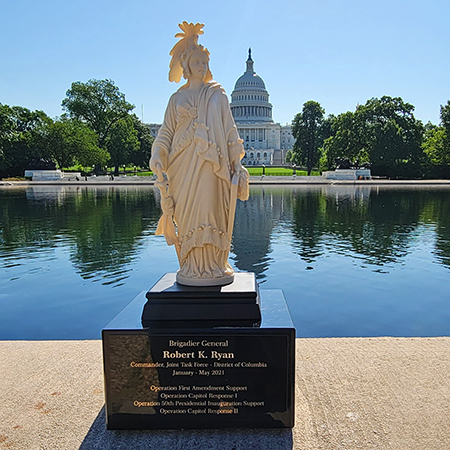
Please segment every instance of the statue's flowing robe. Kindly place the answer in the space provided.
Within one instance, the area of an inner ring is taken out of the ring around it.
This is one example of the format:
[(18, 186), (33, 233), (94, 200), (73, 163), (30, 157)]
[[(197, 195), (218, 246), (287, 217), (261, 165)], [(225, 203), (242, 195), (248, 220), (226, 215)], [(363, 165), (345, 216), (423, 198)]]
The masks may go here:
[[(216, 278), (233, 272), (227, 261), (230, 243), (227, 234), (231, 181), (236, 161), (240, 162), (244, 154), (244, 149), (232, 116), (227, 96), (219, 84), (213, 81), (208, 83), (196, 94), (187, 89), (182, 88), (170, 97), (163, 124), (154, 143), (150, 165), (153, 171), (159, 165), (167, 176), (169, 185), (168, 192), (174, 205), (160, 220), (156, 234), (164, 234), (169, 243), (175, 243), (179, 246), (180, 274), (185, 277), (194, 278)], [(239, 184), (238, 197), (243, 200), (248, 199), (248, 177), (242, 177)], [(178, 242), (173, 242), (168, 232), (172, 211), (178, 234)]]

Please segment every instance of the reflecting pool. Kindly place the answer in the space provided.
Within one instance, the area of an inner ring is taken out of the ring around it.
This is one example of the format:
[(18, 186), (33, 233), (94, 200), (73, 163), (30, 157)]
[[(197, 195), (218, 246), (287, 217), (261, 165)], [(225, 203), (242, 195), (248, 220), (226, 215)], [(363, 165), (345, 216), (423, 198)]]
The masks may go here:
[[(299, 337), (358, 336), (427, 336), (450, 335), (450, 187), (431, 187), (341, 186), (325, 185), (289, 187), (251, 186), (250, 201), (238, 204), (231, 259), (236, 270), (256, 272), (261, 289), (283, 289)], [(98, 339), (102, 328), (141, 291), (150, 288), (163, 273), (176, 271), (178, 265), (174, 249), (166, 245), (164, 238), (153, 236), (160, 213), (158, 191), (151, 187), (31, 186), (24, 188), (0, 188), (0, 339)]]

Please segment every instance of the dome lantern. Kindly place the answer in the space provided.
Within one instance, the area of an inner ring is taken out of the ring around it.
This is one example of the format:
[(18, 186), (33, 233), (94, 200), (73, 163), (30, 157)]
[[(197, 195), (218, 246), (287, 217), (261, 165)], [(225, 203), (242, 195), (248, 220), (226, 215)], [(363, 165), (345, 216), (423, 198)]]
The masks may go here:
[(247, 68), (246, 72), (254, 74), (253, 61), (251, 57), (251, 48), (249, 48), (249, 55), (247, 61)]

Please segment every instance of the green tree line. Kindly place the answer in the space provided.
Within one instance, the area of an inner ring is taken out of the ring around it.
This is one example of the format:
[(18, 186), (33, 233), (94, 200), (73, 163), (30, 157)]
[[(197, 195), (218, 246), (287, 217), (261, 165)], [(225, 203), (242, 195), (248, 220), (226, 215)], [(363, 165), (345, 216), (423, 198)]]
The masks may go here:
[(153, 139), (149, 125), (144, 124), (132, 111), (135, 106), (125, 100), (125, 96), (112, 80), (98, 80), (92, 79), (85, 83), (73, 82), (62, 102), (63, 114), (54, 120), (41, 111), (32, 111), (23, 107), (0, 104), (0, 178), (18, 176), (22, 176), (29, 165), (41, 160), (54, 163), (61, 169), (75, 166), (94, 168), (94, 172), (101, 173), (106, 166), (114, 167), (117, 175), (120, 166), (130, 164), (141, 167), (147, 167), (150, 156)]
[(304, 104), (302, 111), (294, 117), (292, 132), (296, 140), (293, 149), (287, 153), (287, 161), (307, 168), (309, 175), (314, 167), (324, 171), (336, 168), (336, 159), (344, 159), (361, 164), (370, 163), (373, 175), (379, 176), (403, 178), (450, 178), (450, 100), (440, 108), (441, 125), (425, 124), (414, 117), (414, 106), (405, 102), (399, 97), (384, 96), (380, 99), (372, 98), (363, 105), (358, 105), (354, 112), (348, 111), (337, 116), (331, 115), (325, 118), (325, 111), (318, 102), (309, 101)]
[[(147, 166), (153, 141), (150, 128), (133, 113), (134, 105), (126, 101), (125, 96), (112, 80), (92, 80), (85, 82), (73, 82), (62, 102), (63, 114), (54, 120), (41, 111), (32, 111), (23, 107), (0, 104), (0, 177), (22, 176), (29, 164), (41, 159), (54, 162), (60, 169), (74, 166), (95, 168), (95, 173), (100, 173), (106, 166), (114, 167), (117, 175), (120, 166), (132, 164), (141, 167)], [(335, 159), (347, 159), (361, 164), (370, 163), (373, 175), (391, 177), (414, 178), (450, 178), (450, 101), (440, 109), (440, 125), (424, 124), (414, 117), (414, 106), (397, 97), (384, 96), (380, 99), (372, 98), (363, 105), (358, 105), (354, 111), (325, 117), (325, 110), (318, 102), (308, 101), (294, 118), (292, 128), (295, 143), (292, 151), (288, 151), (287, 161), (306, 168), (309, 175), (314, 168), (320, 170), (333, 170), (336, 166)]]

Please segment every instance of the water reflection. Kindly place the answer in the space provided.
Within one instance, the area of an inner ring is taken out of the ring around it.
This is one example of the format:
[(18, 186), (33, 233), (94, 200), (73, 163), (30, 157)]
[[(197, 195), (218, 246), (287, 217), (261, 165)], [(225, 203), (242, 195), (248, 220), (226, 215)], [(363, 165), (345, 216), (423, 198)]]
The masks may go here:
[(440, 263), (450, 267), (450, 190), (446, 188), (440, 189), (393, 189), (369, 186), (349, 187), (328, 185), (284, 189), (254, 188), (249, 201), (238, 205), (235, 234), (233, 240), (236, 266), (242, 270), (254, 270), (262, 281), (272, 260), (272, 244), (280, 234), (291, 237), (292, 250), (307, 264), (312, 264), (328, 253), (336, 253), (356, 259), (363, 268), (367, 265), (375, 266), (373, 270), (386, 272), (392, 264), (403, 264), (422, 236), (424, 227), (432, 227), (436, 232), (435, 253)]
[(233, 237), (232, 248), (233, 254), (231, 258), (239, 270), (255, 272), (259, 281), (263, 282), (265, 278), (265, 273), (270, 265), (271, 261), (270, 253), (272, 252), (271, 243), (274, 228), (281, 221), (284, 214), (284, 191), (281, 189), (267, 189), (263, 187), (255, 187), (251, 189), (248, 201), (244, 202), (238, 202)]
[(428, 223), (434, 223), (436, 236), (434, 253), (438, 262), (450, 268), (450, 209), (449, 192), (441, 192), (434, 198), (429, 200), (425, 208), (423, 220)]
[(324, 253), (324, 238), (323, 234), (324, 230), (323, 222), (324, 214), (324, 207), (326, 204), (326, 196), (322, 195), (322, 189), (312, 189), (305, 192), (297, 191), (293, 191), (292, 208), (292, 223), (293, 243), (294, 251), (307, 263), (311, 264)]
[(360, 188), (333, 186), (326, 186), (319, 189), (298, 190), (294, 192), (293, 221), (294, 246), (305, 261), (312, 262), (328, 251), (349, 255), (353, 253), (367, 263), (381, 266), (393, 262), (399, 263), (408, 253), (408, 248), (414, 236), (423, 202), (419, 192), (406, 192), (373, 190), (369, 187)]
[[(288, 239), (293, 251), (309, 266), (329, 252), (354, 257), (361, 266), (370, 265), (389, 269), (390, 265), (403, 263), (422, 235), (422, 227), (432, 227), (435, 234), (434, 253), (438, 263), (450, 268), (450, 198), (448, 189), (390, 189), (382, 187), (348, 187), (329, 185), (295, 188), (252, 187), (249, 200), (238, 203), (231, 258), (238, 270), (255, 272), (262, 283), (266, 278), (268, 269), (273, 262), (273, 243), (280, 239)], [(5, 268), (20, 265), (23, 258), (54, 258), (55, 249), (62, 243), (70, 248), (70, 260), (83, 278), (104, 283), (121, 283), (127, 276), (128, 266), (138, 256), (146, 236), (153, 233), (160, 215), (159, 201), (153, 188), (138, 187), (116, 188), (55, 186), (33, 187), (25, 189), (0, 189), (0, 260)]]
[[(410, 189), (406, 190), (366, 187), (321, 186), (306, 188), (275, 188), (253, 187), (248, 202), (238, 202), (233, 247), (235, 265), (241, 270), (254, 271), (263, 277), (271, 261), (271, 241), (281, 233), (291, 233), (294, 250), (307, 262), (313, 262), (327, 250), (346, 253), (354, 252), (371, 264), (381, 265), (401, 261), (408, 253), (418, 235), (418, 225), (433, 224), (437, 235), (435, 253), (443, 264), (450, 265), (450, 202), (447, 190)], [(60, 239), (68, 239), (73, 243), (72, 260), (83, 276), (88, 277), (99, 271), (114, 272), (133, 258), (145, 230), (155, 227), (160, 213), (153, 189), (134, 188), (50, 187), (0, 190), (1, 212), (0, 245), (3, 259), (15, 264), (23, 257), (31, 257), (34, 251), (52, 250)], [(26, 247), (26, 253), (14, 251)]]
[(21, 264), (21, 260), (36, 257), (51, 257), (58, 246), (69, 247), (71, 261), (82, 278), (107, 284), (113, 283), (119, 284), (127, 277), (128, 265), (137, 255), (143, 240), (143, 235), (146, 230), (155, 228), (160, 211), (152, 188), (130, 188), (72, 187), (64, 186), (48, 187), (34, 186), (24, 190), (16, 189), (0, 190), (0, 257), (5, 267)]
[[(450, 188), (426, 188), (348, 187), (327, 185), (323, 186), (284, 187), (252, 186), (249, 202), (238, 204), (231, 258), (236, 269), (255, 272), (263, 288), (283, 289), (299, 337), (383, 335), (410, 336), (450, 335), (450, 307), (447, 293), (450, 289)], [(101, 329), (141, 290), (150, 288), (163, 273), (177, 270), (178, 265), (173, 247), (167, 247), (164, 238), (153, 236), (160, 214), (157, 191), (150, 187), (94, 187), (72, 186), (34, 187), (25, 189), (1, 188), (0, 194), (0, 339), (99, 339)]]

